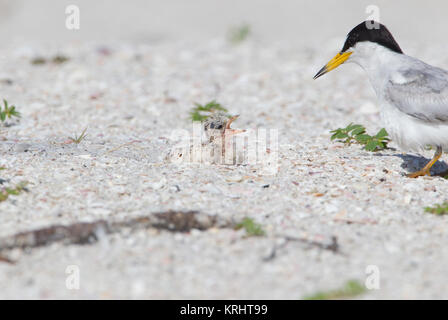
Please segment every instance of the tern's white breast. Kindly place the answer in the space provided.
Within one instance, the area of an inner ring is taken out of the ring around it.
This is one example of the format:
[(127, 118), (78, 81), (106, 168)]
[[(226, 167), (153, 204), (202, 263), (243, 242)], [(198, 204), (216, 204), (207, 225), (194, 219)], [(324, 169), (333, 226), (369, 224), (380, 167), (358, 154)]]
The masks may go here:
[(401, 112), (398, 108), (383, 100), (380, 103), (380, 113), (383, 124), (393, 141), (404, 151), (422, 151), (426, 145), (439, 146), (445, 149), (448, 149), (448, 125), (426, 122)]

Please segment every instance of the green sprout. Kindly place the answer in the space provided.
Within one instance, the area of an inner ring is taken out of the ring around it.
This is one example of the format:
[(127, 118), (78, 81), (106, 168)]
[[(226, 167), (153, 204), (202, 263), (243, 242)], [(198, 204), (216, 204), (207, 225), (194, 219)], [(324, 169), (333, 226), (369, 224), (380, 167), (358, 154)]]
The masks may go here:
[(27, 182), (22, 182), (18, 184), (13, 188), (8, 188), (8, 187), (0, 189), (0, 202), (6, 201), (9, 197), (13, 195), (16, 196), (23, 192), (24, 191), (28, 191), (27, 187), (26, 189)]
[(7, 100), (3, 99), (3, 104), (4, 102), (3, 110), (1, 107), (0, 110), (0, 119), (2, 122), (2, 123), (6, 121), (6, 119), (10, 119), (13, 117), (15, 117), (20, 118), (21, 116), (20, 112), (17, 111), (15, 105), (9, 106)]
[[(212, 113), (218, 111), (222, 111), (226, 112), (229, 111), (214, 100), (204, 105), (203, 105), (196, 103), (195, 104), (196, 107), (190, 112), (190, 118), (194, 121), (203, 121), (207, 119), (210, 115)], [(202, 114), (204, 113), (209, 113), (207, 114)]]
[(443, 204), (438, 204), (432, 207), (425, 207), (425, 212), (426, 212), (437, 215), (443, 215), (448, 214), (448, 202), (444, 202)]
[(252, 219), (247, 217), (243, 219), (241, 223), (237, 224), (235, 228), (238, 230), (244, 228), (248, 236), (263, 236), (265, 235), (265, 231), (263, 230), (261, 225), (257, 223)]
[(251, 32), (250, 26), (248, 24), (244, 24), (239, 26), (231, 28), (229, 31), (228, 36), (229, 41), (234, 44), (238, 44), (242, 42), (247, 39)]
[(366, 289), (359, 281), (355, 280), (351, 280), (346, 282), (344, 286), (341, 288), (324, 292), (319, 292), (314, 294), (310, 296), (305, 297), (304, 300), (325, 300), (344, 299), (351, 298), (365, 293)]
[(70, 60), (69, 58), (63, 55), (57, 55), (53, 57), (51, 61), (55, 64), (62, 64)]
[(354, 141), (356, 136), (363, 134), (365, 134), (365, 128), (361, 125), (356, 125), (351, 123), (345, 128), (339, 128), (335, 130), (330, 131), (333, 135), (331, 136), (331, 140), (338, 140), (344, 143), (345, 144), (350, 144)]
[(31, 60), (31, 64), (36, 65), (42, 65), (46, 63), (48, 61), (45, 58), (41, 57), (36, 57)]
[(390, 140), (387, 132), (383, 127), (376, 135), (372, 136), (367, 134), (364, 126), (357, 124), (351, 124), (344, 128), (339, 128), (335, 130), (329, 131), (332, 133), (331, 140), (339, 141), (345, 144), (350, 145), (355, 142), (364, 146), (365, 151), (377, 151), (382, 150), (387, 148), (387, 144)]
[(87, 132), (87, 126), (82, 132), (80, 136), (79, 137), (76, 133), (74, 137), (69, 137), (69, 140), (74, 143), (77, 144), (81, 143), (86, 137), (87, 135), (86, 130)]
[(54, 64), (62, 64), (70, 60), (71, 59), (66, 56), (62, 55), (56, 55), (53, 57), (48, 59), (40, 56), (36, 57), (31, 60), (31, 64), (36, 65), (43, 65), (50, 62)]

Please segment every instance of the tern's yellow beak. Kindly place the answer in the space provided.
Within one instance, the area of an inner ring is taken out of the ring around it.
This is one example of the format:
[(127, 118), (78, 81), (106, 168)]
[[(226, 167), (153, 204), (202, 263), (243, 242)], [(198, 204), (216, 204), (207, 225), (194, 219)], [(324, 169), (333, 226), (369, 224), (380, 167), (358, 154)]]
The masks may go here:
[(345, 52), (343, 53), (339, 53), (330, 61), (315, 75), (313, 79), (316, 79), (334, 69), (345, 62), (349, 57), (352, 53), (353, 52)]

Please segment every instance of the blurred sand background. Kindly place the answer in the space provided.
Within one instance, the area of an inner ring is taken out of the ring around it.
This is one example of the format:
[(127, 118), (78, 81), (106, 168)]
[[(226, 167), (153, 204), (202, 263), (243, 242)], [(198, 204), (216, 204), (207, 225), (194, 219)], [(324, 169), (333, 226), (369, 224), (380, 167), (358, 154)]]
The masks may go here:
[[(274, 0), (230, 0), (226, 1), (212, 0), (193, 0), (189, 1), (177, 0), (158, 1), (152, 0), (132, 0), (128, 1), (112, 0), (38, 0), (0, 0), (0, 37), (2, 45), (13, 39), (20, 39), (25, 41), (62, 42), (80, 40), (101, 41), (112, 40), (145, 42), (182, 40), (205, 40), (222, 36), (230, 26), (244, 22), (250, 25), (257, 37), (268, 42), (285, 41), (290, 42), (316, 44), (330, 37), (343, 37), (354, 26), (369, 16), (365, 11), (368, 5), (377, 5), (380, 9), (380, 19), (403, 41), (419, 40), (425, 43), (446, 41), (447, 31), (445, 26), (447, 2), (440, 0), (431, 0), (422, 5), (422, 1), (414, 0), (379, 1), (353, 0), (334, 1)], [(81, 30), (72, 32), (65, 29), (65, 7), (70, 4), (78, 5), (81, 11)]]

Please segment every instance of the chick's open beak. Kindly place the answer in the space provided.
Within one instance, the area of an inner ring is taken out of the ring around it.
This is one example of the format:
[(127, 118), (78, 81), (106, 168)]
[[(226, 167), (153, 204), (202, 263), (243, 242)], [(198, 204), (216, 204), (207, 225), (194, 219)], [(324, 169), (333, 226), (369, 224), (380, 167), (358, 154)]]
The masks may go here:
[(226, 124), (226, 128), (225, 126), (226, 129), (230, 129), (230, 127), (233, 121), (234, 121), (240, 116), (238, 115), (234, 115), (236, 116), (232, 116), (231, 119), (230, 117)]
[(315, 75), (313, 79), (316, 79), (334, 69), (345, 62), (350, 56), (353, 52), (346, 52), (342, 53), (339, 53), (331, 60)]
[(225, 128), (225, 134), (228, 135), (233, 135), (245, 132), (247, 130), (241, 130), (233, 129), (230, 127), (233, 121), (234, 121), (240, 116), (238, 115), (231, 117), (227, 122)]

